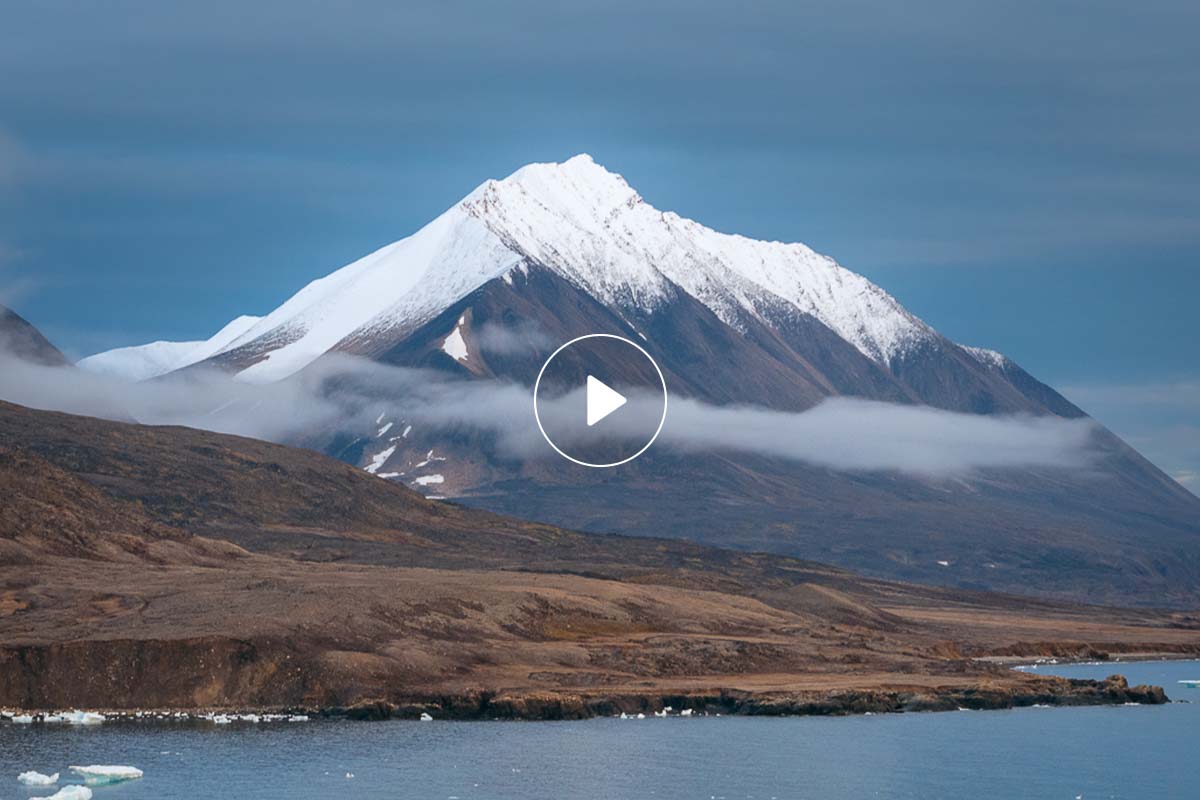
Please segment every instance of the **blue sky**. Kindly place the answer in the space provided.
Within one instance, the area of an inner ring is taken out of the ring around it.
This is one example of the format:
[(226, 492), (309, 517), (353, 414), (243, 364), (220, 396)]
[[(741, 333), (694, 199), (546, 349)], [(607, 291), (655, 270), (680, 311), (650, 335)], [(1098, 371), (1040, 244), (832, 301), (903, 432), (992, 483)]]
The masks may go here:
[(650, 202), (721, 229), (763, 238), (804, 241), (876, 281), (953, 339), (1001, 350), (1078, 401), (1194, 489), (1200, 489), (1200, 360), (1196, 359), (1200, 229), (1200, 7), (1192, 2), (893, 3), (873, 0), (814, 3), (407, 3), (83, 3), (42, 0), (6, 4), (0, 36), (0, 295), (74, 355), (159, 338), (205, 338), (238, 313), (264, 313), (311, 279), (416, 229), (488, 177), (501, 177), (521, 165), (586, 152), (630, 181)]

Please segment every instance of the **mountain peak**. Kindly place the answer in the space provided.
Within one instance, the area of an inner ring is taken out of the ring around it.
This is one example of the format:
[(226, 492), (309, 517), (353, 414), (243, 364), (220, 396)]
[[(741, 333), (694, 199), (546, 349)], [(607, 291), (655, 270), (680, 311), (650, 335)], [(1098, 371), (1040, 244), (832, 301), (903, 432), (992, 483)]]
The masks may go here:
[(526, 258), (553, 268), (603, 303), (620, 308), (652, 312), (673, 296), (676, 286), (705, 304), (725, 323), (742, 330), (746, 314), (762, 320), (786, 307), (815, 317), (874, 361), (885, 363), (931, 335), (932, 331), (879, 287), (802, 244), (762, 241), (721, 233), (696, 222), (652, 207), (619, 175), (596, 163), (588, 154), (581, 154), (561, 163), (531, 163), (500, 181), (489, 181), (462, 201), (458, 207), (477, 219), (509, 247)]
[(761, 241), (718, 232), (699, 223), (652, 207), (618, 174), (597, 163), (589, 154), (580, 154), (559, 163), (530, 163), (503, 179), (487, 181), (420, 230), (307, 285), (265, 318), (229, 326), (236, 335), (178, 347), (137, 348), (110, 358), (89, 358), (83, 367), (125, 369), (139, 361), (138, 374), (185, 366), (197, 356), (209, 357), (241, 349), (242, 379), (267, 381), (290, 375), (330, 350), (352, 342), (356, 347), (425, 323), (469, 293), (523, 265), (535, 264), (554, 272), (628, 320), (654, 313), (685, 293), (709, 308), (720, 320), (743, 333), (755, 320), (773, 327), (799, 315), (811, 315), (871, 359), (884, 365), (936, 334), (879, 287), (802, 244)]
[(619, 211), (642, 202), (642, 198), (621, 176), (596, 163), (590, 155), (583, 152), (563, 162), (542, 162), (525, 165), (504, 179), (487, 181), (462, 201), (460, 206), (475, 216), (483, 217), (498, 213), (508, 217), (548, 210), (577, 223), (584, 219), (606, 218)]

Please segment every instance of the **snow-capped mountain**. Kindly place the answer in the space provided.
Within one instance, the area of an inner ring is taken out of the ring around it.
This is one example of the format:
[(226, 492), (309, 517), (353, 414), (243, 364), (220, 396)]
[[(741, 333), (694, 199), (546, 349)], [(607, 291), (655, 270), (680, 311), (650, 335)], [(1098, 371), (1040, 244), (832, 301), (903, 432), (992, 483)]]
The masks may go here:
[(531, 164), (503, 180), (490, 180), (417, 232), (311, 283), (264, 318), (240, 317), (205, 342), (160, 342), (105, 352), (80, 361), (83, 368), (142, 380), (225, 353), (238, 352), (233, 360), (244, 380), (269, 381), (289, 376), (330, 350), (348, 348), (421, 325), (478, 287), (535, 263), (545, 266), (611, 308), (632, 312), (654, 312), (682, 289), (735, 329), (743, 330), (750, 319), (769, 321), (789, 312), (810, 314), (874, 361), (884, 364), (922, 341), (932, 340), (933, 332), (879, 287), (802, 244), (764, 242), (717, 232), (698, 223), (651, 207), (620, 177), (581, 154), (561, 164)]
[[(550, 349), (583, 333), (610, 333), (641, 339), (664, 373), (671, 392), (716, 404), (747, 404), (794, 412), (839, 395), (983, 414), (1014, 413), (1081, 418), (1085, 413), (999, 352), (951, 343), (876, 285), (801, 244), (764, 242), (719, 232), (649, 205), (621, 178), (583, 155), (561, 164), (529, 164), (504, 180), (487, 181), (419, 231), (311, 283), (262, 318), (239, 318), (207, 342), (155, 344), (95, 355), (80, 365), (140, 379), (199, 364), (228, 371), (244, 381), (270, 383), (302, 372), (331, 352), (351, 353), (390, 365), (436, 369), (466, 378), (501, 378), (530, 386)], [(1113, 435), (1101, 430), (1096, 437), (1097, 462), (1087, 475), (1051, 469), (994, 470), (941, 482), (894, 474), (852, 474), (760, 456), (676, 455), (655, 450), (610, 475), (548, 462), (513, 463), (484, 436), (415, 427), (403, 407), (386, 406), (369, 434), (339, 430), (302, 431), (294, 442), (324, 450), (388, 480), (519, 516), (590, 530), (688, 537), (724, 545), (817, 558), (889, 577), (1128, 602), (1159, 594), (1187, 603), (1200, 583), (1200, 502)], [(622, 379), (618, 363), (609, 378)]]

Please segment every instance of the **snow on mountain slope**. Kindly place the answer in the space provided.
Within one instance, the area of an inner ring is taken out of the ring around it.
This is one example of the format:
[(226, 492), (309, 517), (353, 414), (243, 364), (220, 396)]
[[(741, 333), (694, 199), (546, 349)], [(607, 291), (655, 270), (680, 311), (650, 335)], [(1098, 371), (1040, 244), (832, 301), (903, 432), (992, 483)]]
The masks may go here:
[(1010, 363), (1009, 359), (1002, 354), (994, 350), (964, 345), (958, 345), (985, 366), (1002, 369)]
[(315, 280), (239, 338), (238, 345), (264, 340), (269, 347), (266, 357), (238, 373), (242, 379), (261, 382), (279, 379), (298, 371), (348, 337), (370, 337), (375, 330), (423, 322), (480, 285), (509, 271), (522, 257), (508, 248), (477, 219), (456, 206), (407, 238), (383, 248), (319, 280)]
[(158, 341), (144, 345), (120, 348), (100, 353), (80, 360), (76, 365), (88, 371), (137, 381), (149, 379), (197, 363), (221, 352), (251, 328), (261, 318), (253, 316), (240, 316), (229, 323), (208, 340), (180, 342)]
[(204, 355), (195, 343), (160, 343), (101, 354), (80, 362), (85, 368), (148, 377), (222, 353), (241, 368), (240, 379), (264, 383), (291, 375), (333, 348), (347, 349), (420, 326), (478, 287), (530, 262), (553, 270), (617, 312), (653, 312), (681, 289), (704, 304), (726, 323), (742, 331), (749, 315), (771, 326), (780, 314), (811, 314), (868, 357), (883, 365), (937, 335), (879, 287), (804, 245), (760, 241), (722, 233), (648, 204), (621, 178), (582, 154), (562, 163), (530, 164), (503, 180), (490, 180), (417, 232), (309, 284), (273, 312), (240, 330), (238, 335)]
[(812, 315), (871, 358), (884, 364), (933, 332), (879, 287), (804, 245), (759, 241), (715, 231), (698, 223), (651, 207), (618, 175), (609, 172), (584, 154), (560, 164), (531, 164), (504, 180), (486, 182), (460, 204), (516, 249), (557, 270), (607, 305), (651, 311), (669, 297), (672, 282), (708, 306), (724, 322), (738, 328), (741, 312), (763, 318), (780, 301)]

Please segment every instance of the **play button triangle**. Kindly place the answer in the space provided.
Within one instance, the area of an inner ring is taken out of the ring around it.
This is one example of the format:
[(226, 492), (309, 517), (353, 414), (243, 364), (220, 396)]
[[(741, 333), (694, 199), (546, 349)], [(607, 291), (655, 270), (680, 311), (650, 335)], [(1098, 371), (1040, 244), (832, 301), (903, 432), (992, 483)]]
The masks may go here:
[(586, 383), (586, 422), (589, 427), (594, 425), (624, 405), (628, 401), (625, 397), (602, 382), (589, 374)]

